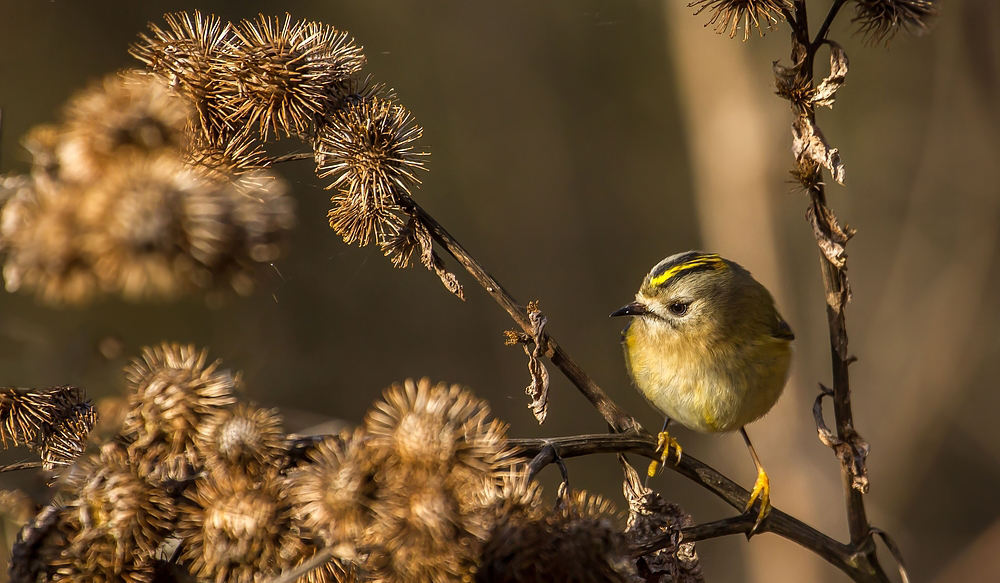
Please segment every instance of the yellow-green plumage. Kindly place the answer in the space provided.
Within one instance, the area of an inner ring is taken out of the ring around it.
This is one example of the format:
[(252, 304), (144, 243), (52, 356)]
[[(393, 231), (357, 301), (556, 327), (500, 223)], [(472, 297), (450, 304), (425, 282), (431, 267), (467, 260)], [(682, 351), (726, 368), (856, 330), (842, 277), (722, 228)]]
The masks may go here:
[[(691, 429), (703, 432), (723, 432), (736, 431), (767, 413), (779, 398), (785, 384), (791, 359), (791, 330), (778, 313), (770, 293), (739, 265), (711, 254), (688, 252), (665, 259), (647, 275), (637, 295), (632, 311), (616, 312), (635, 316), (623, 333), (623, 343), (629, 372), (637, 388), (653, 406), (666, 416)], [(687, 305), (683, 314), (674, 314), (672, 306)]]

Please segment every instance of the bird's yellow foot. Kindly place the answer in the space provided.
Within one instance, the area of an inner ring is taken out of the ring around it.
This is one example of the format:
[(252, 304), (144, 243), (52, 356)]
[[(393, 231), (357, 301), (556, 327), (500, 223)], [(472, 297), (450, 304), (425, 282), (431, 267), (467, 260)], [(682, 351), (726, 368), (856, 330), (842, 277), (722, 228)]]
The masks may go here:
[(682, 455), (682, 449), (677, 440), (671, 437), (667, 431), (663, 431), (658, 434), (657, 453), (661, 454), (661, 461), (654, 461), (650, 463), (647, 473), (649, 477), (655, 476), (659, 469), (661, 463), (666, 464), (669, 460), (671, 446), (676, 450), (676, 463), (680, 463)]
[(758, 477), (751, 492), (750, 498), (744, 512), (749, 512), (757, 500), (761, 501), (757, 519), (749, 534), (753, 535), (761, 523), (771, 510), (769, 480), (763, 468), (758, 468)]

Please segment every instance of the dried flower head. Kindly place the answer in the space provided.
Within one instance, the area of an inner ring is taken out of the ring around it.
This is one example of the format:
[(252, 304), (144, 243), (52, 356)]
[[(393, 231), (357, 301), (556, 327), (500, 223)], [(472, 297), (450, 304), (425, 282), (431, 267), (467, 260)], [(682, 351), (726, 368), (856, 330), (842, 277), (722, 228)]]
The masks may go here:
[(424, 378), (419, 381), (408, 380), (401, 384), (394, 384), (383, 392), (383, 401), (377, 401), (364, 420), (370, 436), (370, 445), (383, 455), (388, 463), (435, 470), (464, 466), (478, 471), (490, 471), (496, 467), (507, 453), (506, 426), (499, 423), (486, 423), (490, 408), (485, 402), (477, 398), (469, 390), (456, 385), (449, 386), (443, 383), (432, 385), (429, 379)]
[(790, 0), (693, 0), (688, 6), (697, 8), (695, 15), (701, 14), (704, 10), (711, 10), (711, 18), (705, 26), (713, 26), (717, 33), (722, 34), (728, 31), (730, 38), (734, 38), (741, 25), (743, 29), (743, 41), (748, 40), (753, 26), (763, 36), (762, 26), (770, 27), (783, 19), (782, 9), (788, 9), (792, 7)]
[(424, 167), (420, 157), (428, 154), (414, 150), (414, 142), (422, 136), (422, 131), (405, 108), (385, 99), (373, 97), (339, 109), (330, 116), (319, 130), (315, 147), (318, 174), (320, 178), (332, 177), (333, 181), (326, 188), (341, 190), (355, 202), (361, 203), (365, 209), (390, 207), (409, 197), (410, 187), (420, 183), (413, 171)]
[(231, 205), (220, 187), (174, 157), (161, 156), (149, 159), (129, 160), (110, 168), (102, 181), (94, 187), (82, 203), (79, 215), (88, 232), (84, 244), (85, 249), (94, 259), (94, 269), (103, 286), (110, 290), (120, 290), (128, 298), (172, 298), (193, 287), (204, 277), (199, 271), (218, 263), (231, 245), (234, 228), (229, 217)]
[(401, 210), (397, 205), (375, 206), (366, 206), (364, 202), (351, 197), (349, 193), (342, 191), (330, 199), (335, 205), (328, 213), (328, 218), (331, 228), (349, 244), (358, 243), (360, 247), (369, 244), (373, 239), (380, 244), (390, 241), (395, 239), (403, 223), (396, 214)]
[(888, 44), (899, 30), (911, 33), (920, 33), (926, 31), (930, 22), (938, 13), (937, 2), (933, 0), (855, 0), (855, 15), (853, 22), (859, 23), (859, 31), (866, 39), (869, 44), (876, 45), (884, 41)]
[(164, 14), (167, 30), (152, 23), (148, 24), (152, 35), (140, 34), (140, 41), (130, 47), (129, 52), (155, 73), (164, 77), (172, 87), (176, 88), (194, 104), (197, 110), (202, 134), (206, 136), (214, 136), (228, 128), (218, 102), (218, 81), (223, 70), (222, 64), (230, 54), (232, 42), (232, 26), (213, 16), (204, 16), (197, 10), (192, 14), (181, 12)]
[(194, 165), (202, 167), (211, 172), (213, 176), (223, 180), (270, 166), (270, 161), (260, 143), (253, 134), (245, 129), (235, 132), (226, 132), (213, 136), (197, 136), (189, 145), (189, 149), (185, 154), (186, 161)]
[(176, 512), (173, 500), (166, 492), (139, 476), (129, 462), (128, 455), (123, 446), (111, 442), (102, 447), (100, 453), (81, 461), (67, 484), (74, 495), (66, 504), (66, 520), (77, 528), (78, 533), (70, 537), (67, 552), (70, 556), (84, 557), (84, 563), (102, 566), (114, 573), (119, 573), (141, 558), (151, 559), (172, 527)]
[(86, 449), (90, 433), (98, 423), (98, 414), (93, 405), (88, 402), (81, 402), (71, 406), (56, 416), (52, 423), (45, 426), (39, 436), (36, 448), (40, 453), (43, 463), (43, 468), (49, 470), (68, 465), (81, 456)]
[(65, 187), (56, 193), (40, 190), (29, 182), (24, 182), (8, 199), (0, 213), (0, 243), (7, 254), (3, 269), (4, 282), (7, 290), (13, 292), (22, 289), (33, 290), (38, 298), (49, 304), (81, 304), (90, 300), (97, 292), (97, 282), (90, 259), (83, 250), (77, 213), (81, 192), (74, 187)]
[(238, 40), (234, 45), (234, 57), (227, 65), (227, 73), (222, 79), (222, 99), (231, 119), (259, 125), (261, 135), (266, 138), (270, 130), (290, 136), (305, 134), (316, 116), (322, 115), (329, 107), (330, 87), (345, 80), (359, 71), (365, 60), (360, 50), (346, 34), (319, 23), (303, 21), (294, 22), (288, 13), (284, 19), (261, 15), (254, 21), (244, 21), (234, 30)]
[(372, 520), (370, 509), (375, 493), (375, 478), (372, 452), (365, 442), (366, 436), (364, 430), (359, 428), (353, 432), (343, 432), (338, 436), (326, 438), (309, 452), (310, 463), (301, 466), (289, 475), (289, 494), (293, 502), (296, 519), (303, 525), (304, 529), (320, 540), (327, 546), (335, 546), (342, 543), (355, 545)]
[(476, 516), (463, 513), (458, 490), (450, 488), (445, 477), (427, 472), (415, 472), (406, 488), (399, 488), (383, 493), (384, 497), (372, 507), (376, 518), (365, 537), (365, 546), (369, 553), (367, 567), (381, 580), (394, 583), (414, 583), (423, 581), (442, 582), (459, 580), (473, 571), (478, 558), (478, 549), (485, 532), (477, 528)]
[(101, 176), (109, 162), (124, 153), (135, 152), (150, 153), (165, 149), (179, 150), (187, 140), (185, 131), (191, 120), (192, 112), (187, 102), (172, 91), (161, 78), (141, 71), (132, 70), (121, 74), (113, 74), (72, 98), (64, 108), (65, 122), (56, 147), (61, 179), (87, 184)]
[(132, 385), (130, 397), (130, 409), (122, 430), (123, 435), (134, 440), (129, 447), (130, 454), (136, 459), (140, 474), (150, 475), (156, 479), (184, 480), (203, 464), (194, 443), (197, 428), (207, 415), (229, 406), (235, 402), (233, 376), (227, 371), (219, 371), (220, 360), (206, 366), (207, 350), (197, 351), (192, 347), (166, 343), (152, 348), (144, 348), (142, 360), (136, 360), (126, 371), (126, 377)]
[(263, 580), (276, 574), (303, 555), (303, 544), (293, 529), (290, 505), (279, 477), (274, 472), (266, 474), (262, 479), (252, 481), (244, 477), (218, 472), (213, 472), (198, 481), (180, 506), (180, 519), (177, 531), (184, 544), (182, 558), (190, 562), (191, 572), (200, 578), (219, 582), (246, 583)]
[(283, 453), (284, 435), (281, 428), (281, 418), (275, 409), (269, 410), (240, 403), (235, 408), (215, 410), (204, 418), (197, 428), (195, 444), (206, 467), (210, 470), (218, 468), (228, 472), (243, 472), (249, 477), (258, 477), (275, 467)]
[(577, 583), (619, 581), (624, 582), (632, 572), (632, 566), (619, 518), (610, 502), (578, 492), (568, 497), (561, 505), (540, 518), (534, 513), (528, 516), (511, 515), (509, 520), (498, 521), (482, 553), (481, 564), (474, 579), (479, 583), (514, 582), (572, 582)]

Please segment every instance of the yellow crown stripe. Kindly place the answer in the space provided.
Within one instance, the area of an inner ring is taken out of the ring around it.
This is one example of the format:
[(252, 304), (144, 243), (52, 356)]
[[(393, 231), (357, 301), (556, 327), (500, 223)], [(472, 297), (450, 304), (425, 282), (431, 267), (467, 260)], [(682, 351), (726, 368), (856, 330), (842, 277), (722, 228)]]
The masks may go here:
[(697, 256), (684, 262), (669, 268), (659, 275), (650, 280), (650, 285), (656, 287), (663, 285), (681, 273), (693, 269), (701, 267), (710, 267), (714, 269), (722, 269), (726, 268), (726, 263), (719, 255), (715, 254)]

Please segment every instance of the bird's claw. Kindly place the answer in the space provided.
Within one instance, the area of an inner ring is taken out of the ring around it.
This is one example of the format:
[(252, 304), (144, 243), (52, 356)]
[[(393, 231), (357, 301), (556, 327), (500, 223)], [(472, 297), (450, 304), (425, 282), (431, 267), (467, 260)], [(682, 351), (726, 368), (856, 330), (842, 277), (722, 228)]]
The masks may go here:
[(761, 467), (758, 471), (758, 477), (754, 485), (744, 512), (749, 512), (758, 499), (760, 502), (760, 507), (756, 521), (748, 536), (752, 536), (756, 531), (764, 519), (771, 512), (769, 478)]
[(658, 434), (657, 445), (657, 453), (661, 454), (660, 460), (651, 462), (648, 468), (647, 473), (649, 477), (653, 477), (658, 473), (661, 463), (666, 464), (669, 460), (671, 446), (676, 450), (676, 463), (679, 464), (682, 456), (682, 449), (677, 440), (671, 437), (667, 431), (663, 431)]

